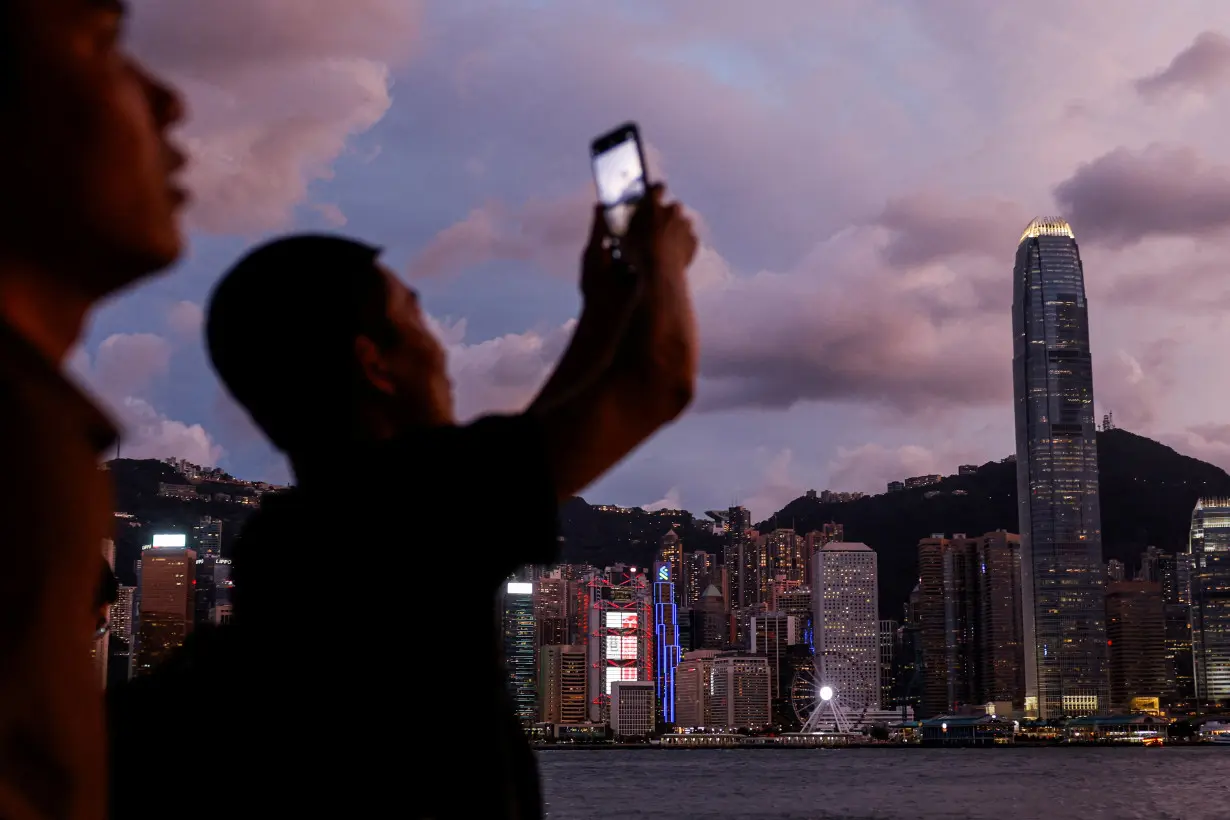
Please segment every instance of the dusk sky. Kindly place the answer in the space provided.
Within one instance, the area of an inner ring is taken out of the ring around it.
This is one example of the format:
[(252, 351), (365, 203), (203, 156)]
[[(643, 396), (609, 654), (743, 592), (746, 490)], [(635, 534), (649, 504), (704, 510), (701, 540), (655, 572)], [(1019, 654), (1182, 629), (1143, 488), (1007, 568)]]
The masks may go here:
[(100, 310), (74, 364), (125, 426), (124, 457), (183, 457), (253, 479), (288, 481), (286, 466), (225, 394), (206, 362), (200, 331), (201, 306), (216, 277), (253, 241), (294, 229), (344, 231), (387, 248), (384, 260), (418, 290), (449, 345), (462, 415), (523, 407), (562, 350), (578, 307), (577, 266), (594, 195), (587, 149), (592, 137), (630, 118), (640, 122), (652, 169), (696, 213), (704, 243), (692, 272), (702, 334), (702, 380), (691, 412), (583, 495), (591, 502), (680, 506), (697, 512), (741, 502), (763, 517), (808, 488), (882, 492), (886, 481), (1000, 458), (1014, 450), (1011, 369), (1012, 266), (1019, 234), (1034, 215), (1059, 215), (1071, 221), (1085, 261), (1098, 416), (1113, 410), (1117, 425), (1230, 469), (1230, 5), (1223, 0), (959, 1), (747, 0), (438, 0), (218, 0), (192, 4), (136, 0), (131, 30), (135, 53), (182, 85), (193, 114), (182, 135), (194, 156), (190, 255), (170, 275), (139, 287)]

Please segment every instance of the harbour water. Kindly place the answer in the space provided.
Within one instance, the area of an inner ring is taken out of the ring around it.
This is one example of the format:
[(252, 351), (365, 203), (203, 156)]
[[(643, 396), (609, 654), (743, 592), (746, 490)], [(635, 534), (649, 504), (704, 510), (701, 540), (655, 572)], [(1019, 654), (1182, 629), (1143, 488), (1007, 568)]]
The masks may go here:
[(549, 820), (595, 820), (599, 818), (741, 818), (745, 820), (955, 820), (1225, 820), (1230, 817), (1230, 748), (1207, 747), (836, 750), (551, 750), (538, 753)]

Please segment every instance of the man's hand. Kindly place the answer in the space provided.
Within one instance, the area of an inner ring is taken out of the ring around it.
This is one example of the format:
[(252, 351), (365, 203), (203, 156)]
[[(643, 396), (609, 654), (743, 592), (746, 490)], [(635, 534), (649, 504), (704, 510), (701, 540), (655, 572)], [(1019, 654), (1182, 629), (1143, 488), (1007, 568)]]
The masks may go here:
[(664, 399), (666, 422), (678, 416), (690, 402), (694, 393), (698, 368), (698, 348), (696, 324), (687, 277), (687, 270), (695, 256), (699, 244), (692, 225), (679, 203), (665, 204), (665, 187), (655, 184), (638, 207), (623, 246), (627, 258), (636, 268), (641, 280), (642, 294), (621, 354), (621, 364), (638, 373), (646, 382), (645, 387)]
[(594, 230), (583, 258), (582, 288), (587, 303), (568, 352), (530, 411), (541, 419), (551, 471), (560, 500), (576, 494), (686, 409), (694, 394), (698, 359), (695, 321), (686, 274), (698, 246), (691, 223), (678, 204), (663, 204), (664, 189), (659, 185), (641, 203), (619, 248), (633, 272), (625, 270), (611, 258), (604, 216), (596, 209)]
[(531, 407), (541, 408), (581, 389), (600, 377), (611, 366), (639, 297), (640, 280), (612, 257), (612, 243), (603, 207), (599, 204), (594, 210), (590, 235), (581, 259), (581, 289), (584, 302), (582, 314), (568, 348)]

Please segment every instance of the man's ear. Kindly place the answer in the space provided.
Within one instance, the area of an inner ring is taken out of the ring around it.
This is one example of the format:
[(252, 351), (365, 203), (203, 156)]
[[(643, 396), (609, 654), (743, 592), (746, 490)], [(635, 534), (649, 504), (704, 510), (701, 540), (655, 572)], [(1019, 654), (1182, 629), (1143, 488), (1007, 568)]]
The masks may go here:
[(366, 336), (360, 335), (355, 339), (354, 348), (355, 355), (364, 379), (377, 390), (388, 395), (396, 394), (396, 385), (391, 377), (382, 352), (376, 343)]

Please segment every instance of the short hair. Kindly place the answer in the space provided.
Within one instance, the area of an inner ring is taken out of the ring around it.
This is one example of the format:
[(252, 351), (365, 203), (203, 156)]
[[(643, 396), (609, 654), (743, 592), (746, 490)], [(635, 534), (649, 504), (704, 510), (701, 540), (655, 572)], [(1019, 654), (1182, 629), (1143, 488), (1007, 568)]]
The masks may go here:
[(206, 338), (209, 355), (224, 384), (276, 447), (292, 455), (323, 427), (352, 423), (361, 376), (354, 351), (354, 340), (363, 334), (382, 346), (394, 341), (392, 325), (387, 315), (388, 282), (376, 263), (382, 249), (350, 239), (332, 235), (300, 234), (277, 239), (252, 250), (224, 275), (211, 295), (207, 309)]

